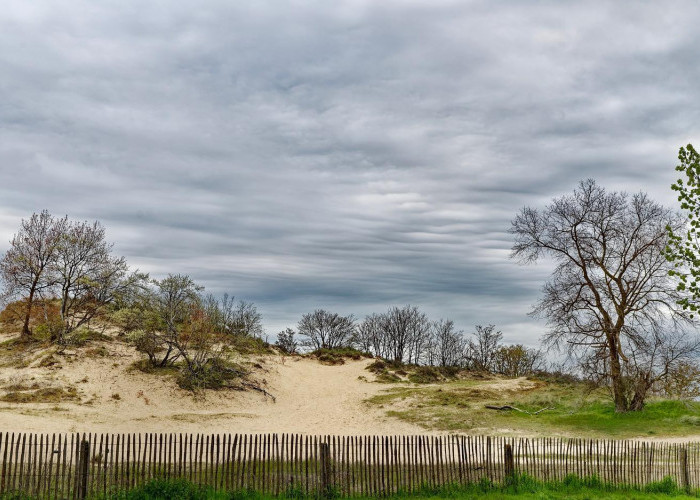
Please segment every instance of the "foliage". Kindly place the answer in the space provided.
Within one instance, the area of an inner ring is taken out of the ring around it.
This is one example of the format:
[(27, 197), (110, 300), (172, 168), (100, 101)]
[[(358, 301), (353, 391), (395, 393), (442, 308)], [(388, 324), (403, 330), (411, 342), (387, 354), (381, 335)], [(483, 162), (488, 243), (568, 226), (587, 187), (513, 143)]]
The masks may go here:
[(679, 179), (670, 187), (678, 193), (678, 200), (682, 209), (688, 213), (688, 224), (684, 227), (668, 226), (668, 245), (665, 252), (666, 258), (674, 264), (669, 273), (678, 279), (677, 289), (687, 294), (679, 300), (684, 309), (696, 312), (700, 309), (700, 243), (697, 236), (700, 231), (700, 155), (690, 143), (685, 147), (681, 147), (678, 156), (680, 163), (675, 169), (685, 176)]
[[(697, 495), (685, 495), (672, 477), (667, 477), (660, 481), (641, 487), (606, 483), (596, 476), (582, 477), (571, 474), (558, 481), (541, 481), (525, 474), (519, 474), (508, 479), (502, 484), (494, 482), (485, 477), (467, 484), (449, 483), (438, 486), (425, 484), (410, 492), (401, 492), (382, 496), (388, 499), (413, 499), (418, 500), (432, 498), (479, 499), (581, 499), (599, 498), (604, 499), (630, 499), (697, 498)], [(289, 489), (276, 496), (256, 492), (251, 490), (217, 491), (210, 487), (198, 485), (183, 479), (153, 479), (145, 484), (134, 489), (111, 492), (107, 498), (122, 500), (165, 500), (169, 499), (188, 500), (249, 500), (296, 499), (318, 498), (317, 494), (306, 495), (301, 489)], [(339, 492), (334, 490), (330, 496), (342, 498)], [(10, 498), (27, 498), (25, 497), (6, 497)]]

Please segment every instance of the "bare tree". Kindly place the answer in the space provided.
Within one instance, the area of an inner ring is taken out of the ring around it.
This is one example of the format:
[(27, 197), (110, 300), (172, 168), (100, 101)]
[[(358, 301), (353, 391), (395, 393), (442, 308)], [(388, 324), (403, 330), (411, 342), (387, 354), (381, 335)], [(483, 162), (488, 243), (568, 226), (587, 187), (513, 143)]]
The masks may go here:
[[(683, 219), (641, 193), (630, 196), (625, 193), (607, 192), (591, 180), (581, 182), (573, 194), (556, 199), (542, 211), (526, 207), (513, 219), (511, 231), (515, 238), (512, 256), (524, 263), (534, 262), (545, 255), (553, 258), (557, 265), (550, 280), (544, 285), (543, 295), (533, 314), (547, 319), (550, 331), (545, 338), (546, 345), (562, 347), (565, 343), (572, 352), (579, 352), (589, 365), (602, 369), (611, 386), (616, 412), (642, 409), (648, 388), (638, 360), (670, 348), (669, 337), (665, 334), (667, 321), (679, 323), (689, 321), (689, 315), (678, 306), (682, 296), (669, 276), (672, 264), (667, 261), (663, 253), (667, 243), (667, 226), (676, 234), (684, 225)], [(650, 351), (646, 346), (657, 345)]]
[(21, 221), (19, 231), (13, 236), (8, 250), (0, 261), (0, 277), (3, 283), (4, 294), (5, 298), (17, 297), (26, 299), (26, 306), (21, 334), (23, 338), (29, 338), (31, 334), (29, 322), (36, 296), (43, 290), (50, 288), (53, 284), (47, 271), (56, 258), (57, 249), (64, 235), (67, 225), (67, 217), (55, 218), (45, 210), (38, 214), (34, 213), (29, 219)]
[(393, 307), (386, 313), (381, 316), (381, 329), (385, 344), (387, 357), (398, 363), (409, 362), (418, 363), (424, 344), (430, 335), (430, 323), (426, 315), (415, 306), (407, 305), (402, 308)]
[(382, 316), (378, 314), (374, 313), (369, 315), (359, 324), (355, 335), (353, 338), (353, 345), (361, 351), (373, 353), (376, 356), (383, 357), (387, 357), (385, 339), (382, 330)]
[(262, 338), (264, 331), (262, 324), (262, 314), (258, 312), (257, 307), (251, 302), (240, 300), (237, 305), (234, 311), (231, 329), (236, 334), (241, 335), (258, 337)]
[(63, 326), (61, 332), (55, 332), (52, 341), (60, 340), (67, 333), (88, 322), (121, 294), (131, 293), (131, 289), (143, 283), (147, 276), (137, 273), (130, 273), (124, 257), (111, 256), (112, 245), (105, 240), (105, 228), (98, 222), (68, 223), (56, 248), (55, 257), (50, 264), (50, 272), (53, 289), (61, 302), (60, 313)]
[(493, 364), (493, 368), (496, 373), (510, 377), (519, 377), (531, 374), (544, 368), (544, 355), (540, 350), (527, 348), (521, 344), (515, 345), (501, 346), (497, 349)]
[(457, 331), (452, 320), (441, 320), (432, 323), (431, 349), (429, 349), (429, 355), (428, 364), (442, 366), (460, 366), (464, 364), (466, 351), (466, 343), (462, 331)]
[(479, 325), (475, 325), (475, 332), (472, 333), (473, 339), (469, 340), (467, 349), (470, 368), (475, 370), (494, 371), (494, 364), (503, 336), (502, 332), (495, 329), (495, 325), (489, 325), (485, 326)]
[(298, 344), (294, 337), (296, 332), (290, 328), (285, 328), (287, 329), (278, 333), (277, 338), (275, 345), (286, 354), (293, 354), (297, 352)]
[(343, 316), (320, 309), (313, 312), (303, 315), (298, 325), (298, 333), (308, 338), (305, 344), (313, 349), (318, 349), (323, 348), (332, 349), (347, 346), (352, 338), (355, 331), (355, 321), (353, 315)]

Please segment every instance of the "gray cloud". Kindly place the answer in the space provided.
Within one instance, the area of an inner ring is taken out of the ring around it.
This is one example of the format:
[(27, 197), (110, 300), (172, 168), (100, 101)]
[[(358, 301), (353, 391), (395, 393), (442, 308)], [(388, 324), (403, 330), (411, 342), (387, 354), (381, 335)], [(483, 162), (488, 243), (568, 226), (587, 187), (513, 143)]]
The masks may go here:
[(522, 267), (509, 260), (509, 221), (523, 205), (542, 205), (588, 176), (613, 189), (642, 190), (671, 205), (676, 148), (698, 138), (700, 118), (697, 57), (699, 8), (691, 1), (628, 6), (614, 2), (295, 2), (157, 2), (8, 1), (0, 17), (0, 251), (23, 217), (44, 208), (76, 218), (102, 220), (117, 248), (134, 265), (159, 277), (169, 272), (187, 272), (216, 294), (225, 291), (256, 301), (271, 333), (296, 322), (302, 313), (320, 306), (360, 315), (409, 302), (419, 304), (434, 317), (451, 317), (467, 331), (476, 323), (496, 323), (510, 340), (535, 344), (545, 325), (526, 316), (550, 268), (546, 265)]

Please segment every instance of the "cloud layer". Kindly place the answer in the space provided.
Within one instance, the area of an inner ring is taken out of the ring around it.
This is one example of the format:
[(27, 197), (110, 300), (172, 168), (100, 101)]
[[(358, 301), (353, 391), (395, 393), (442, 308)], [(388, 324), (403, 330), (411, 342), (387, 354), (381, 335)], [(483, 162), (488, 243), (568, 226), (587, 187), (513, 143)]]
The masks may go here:
[(509, 260), (509, 222), (522, 205), (541, 205), (590, 176), (611, 189), (644, 190), (671, 206), (676, 149), (700, 137), (699, 7), (692, 2), (628, 5), (616, 2), (309, 1), (299, 2), (94, 2), (75, 0), (9, 1), (0, 12), (0, 246), (3, 251), (21, 218), (45, 208), (78, 219), (102, 220), (118, 250), (132, 265), (159, 277), (170, 272), (188, 273), (214, 293), (229, 292), (256, 302), (271, 334), (298, 321), (301, 314), (320, 306), (359, 316), (409, 302), (420, 305), (433, 317), (449, 317), (468, 332), (475, 323), (497, 323), (508, 339), (534, 345), (546, 326), (526, 316), (549, 270), (546, 265), (522, 267)]

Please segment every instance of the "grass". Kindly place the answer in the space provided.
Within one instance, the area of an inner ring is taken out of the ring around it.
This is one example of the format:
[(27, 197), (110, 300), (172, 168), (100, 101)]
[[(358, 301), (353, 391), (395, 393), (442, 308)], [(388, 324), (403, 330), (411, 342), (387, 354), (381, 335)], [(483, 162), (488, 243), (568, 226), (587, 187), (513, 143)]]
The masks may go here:
[[(519, 476), (502, 485), (485, 480), (467, 485), (447, 485), (437, 488), (425, 487), (413, 492), (388, 495), (382, 498), (395, 499), (438, 499), (442, 498), (465, 499), (561, 499), (670, 499), (698, 498), (697, 493), (686, 494), (680, 490), (672, 477), (640, 488), (627, 486), (615, 486), (603, 483), (595, 477), (583, 479), (571, 475), (559, 482), (541, 482), (527, 476)], [(210, 488), (199, 486), (184, 480), (153, 480), (138, 488), (128, 491), (113, 492), (107, 497), (122, 500), (155, 500), (164, 499), (211, 500), (264, 500), (276, 498), (316, 498), (316, 496), (308, 496), (299, 490), (288, 490), (277, 497), (247, 490), (228, 492), (214, 491)], [(328, 498), (342, 498), (336, 491), (330, 490)]]
[(443, 382), (458, 379), (462, 370), (456, 367), (441, 367), (410, 365), (392, 362), (385, 360), (379, 359), (367, 366), (367, 370), (375, 374), (377, 382), (388, 383), (392, 383), (406, 381), (418, 384), (429, 384)]
[(51, 388), (46, 388), (29, 391), (11, 391), (0, 397), (0, 401), (14, 403), (56, 403), (66, 401), (78, 401), (79, 397), (75, 388), (70, 387), (66, 389), (55, 387)]
[[(642, 411), (623, 414), (616, 413), (608, 395), (601, 389), (593, 390), (582, 383), (557, 381), (532, 380), (530, 386), (517, 390), (505, 390), (496, 379), (489, 381), (466, 379), (461, 379), (425, 386), (404, 384), (389, 389), (367, 400), (369, 404), (385, 409), (388, 415), (433, 430), (470, 433), (501, 433), (505, 431), (530, 435), (564, 435), (584, 437), (626, 438), (644, 436), (676, 436), (700, 434), (700, 404), (671, 400), (650, 400)], [(498, 411), (486, 409), (487, 404), (500, 406), (509, 405), (531, 412), (544, 408), (552, 408), (535, 415), (512, 411)]]

